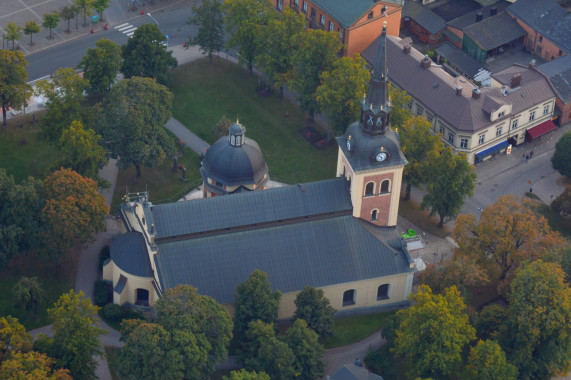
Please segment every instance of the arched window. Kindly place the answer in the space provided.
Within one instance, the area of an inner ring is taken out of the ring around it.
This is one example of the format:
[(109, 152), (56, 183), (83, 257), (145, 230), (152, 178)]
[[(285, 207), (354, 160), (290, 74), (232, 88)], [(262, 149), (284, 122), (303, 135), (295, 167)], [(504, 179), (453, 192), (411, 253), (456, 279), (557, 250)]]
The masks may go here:
[(378, 209), (377, 211), (376, 209), (372, 211), (372, 215), (371, 220), (373, 221), (377, 221), (377, 219)]
[(374, 183), (372, 182), (368, 182), (370, 183), (367, 183), (365, 191), (365, 195), (368, 196), (374, 195)]
[(355, 305), (356, 291), (355, 289), (351, 289), (344, 292), (342, 306), (346, 306)]
[(378, 287), (377, 296), (377, 300), (386, 300), (390, 298), (390, 284), (383, 284)]
[(390, 182), (389, 180), (384, 180), (381, 184), (381, 193), (387, 193), (389, 192)]
[(138, 288), (137, 290), (136, 288), (136, 305), (147, 306), (149, 306), (149, 291), (145, 289)]

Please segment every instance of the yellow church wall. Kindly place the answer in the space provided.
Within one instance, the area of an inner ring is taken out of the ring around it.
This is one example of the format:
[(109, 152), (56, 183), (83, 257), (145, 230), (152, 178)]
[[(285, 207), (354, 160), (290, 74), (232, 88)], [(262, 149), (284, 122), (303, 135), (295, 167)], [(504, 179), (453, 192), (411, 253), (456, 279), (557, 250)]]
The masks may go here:
[(153, 286), (153, 279), (149, 277), (145, 277), (135, 276), (127, 273), (122, 270), (111, 260), (103, 267), (103, 280), (112, 282), (113, 290), (118, 282), (121, 275), (127, 278), (127, 282), (121, 294), (119, 294), (113, 291), (113, 303), (121, 305), (127, 302), (135, 304), (136, 300), (136, 293), (137, 289), (146, 289), (149, 293), (149, 305), (152, 306), (159, 298)]

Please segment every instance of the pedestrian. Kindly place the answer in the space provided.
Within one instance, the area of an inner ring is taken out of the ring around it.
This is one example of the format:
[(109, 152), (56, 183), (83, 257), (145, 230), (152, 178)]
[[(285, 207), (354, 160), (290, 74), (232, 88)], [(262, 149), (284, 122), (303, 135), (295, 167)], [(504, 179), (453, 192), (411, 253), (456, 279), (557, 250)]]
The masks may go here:
[(530, 160), (533, 156), (534, 151), (531, 151), (530, 154)]
[(530, 191), (528, 192), (532, 193), (532, 188), (530, 186)]
[(525, 160), (526, 158), (526, 163), (527, 163), (529, 159), (529, 155), (527, 154), (526, 153)]

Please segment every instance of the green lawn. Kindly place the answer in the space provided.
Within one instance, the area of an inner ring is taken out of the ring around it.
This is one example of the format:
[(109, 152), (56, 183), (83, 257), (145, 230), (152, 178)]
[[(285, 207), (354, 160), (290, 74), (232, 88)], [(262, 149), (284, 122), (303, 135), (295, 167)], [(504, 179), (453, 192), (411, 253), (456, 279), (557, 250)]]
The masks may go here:
[(326, 179), (335, 177), (337, 149), (336, 144), (319, 151), (306, 142), (299, 134), (299, 130), (307, 126), (305, 115), (296, 105), (285, 99), (280, 99), (276, 94), (266, 97), (259, 96), (255, 91), (258, 80), (257, 76), (237, 65), (217, 59), (211, 66), (206, 58), (179, 67), (172, 72), (169, 87), (174, 94), (173, 116), (204, 140), (211, 144), (217, 140), (212, 130), (223, 115), (232, 120), (238, 119), (247, 129), (246, 136), (256, 140), (260, 146), (270, 170), (270, 178), (290, 184)]
[(378, 313), (335, 319), (334, 324), (334, 335), (327, 339), (320, 341), (327, 349), (347, 345), (358, 342), (374, 333), (383, 327), (386, 319), (392, 316), (396, 312), (383, 312)]

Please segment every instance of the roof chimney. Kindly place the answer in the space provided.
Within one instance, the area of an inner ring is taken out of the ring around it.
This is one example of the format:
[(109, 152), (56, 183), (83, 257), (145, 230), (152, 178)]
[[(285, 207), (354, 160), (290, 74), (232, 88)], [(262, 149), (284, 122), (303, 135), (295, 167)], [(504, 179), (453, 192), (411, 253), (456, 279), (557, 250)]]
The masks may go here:
[(512, 89), (517, 87), (520, 86), (522, 75), (518, 73), (519, 74), (515, 74), (511, 79), (511, 84), (510, 86)]
[(409, 44), (407, 44), (403, 46), (403, 51), (408, 54), (409, 52), (410, 54), (411, 49), (411, 45)]
[(534, 68), (536, 63), (535, 59), (532, 59), (529, 63), (529, 68)]
[(456, 95), (461, 95), (463, 89), (462, 86), (457, 86), (455, 87)]
[(431, 65), (431, 60), (427, 54), (426, 53), (423, 59), (422, 59), (420, 63), (421, 67), (426, 68), (430, 67)]
[(479, 22), (483, 20), (483, 14), (482, 12), (478, 12), (476, 15), (476, 22)]
[(481, 92), (478, 88), (474, 88), (472, 92), (472, 99), (480, 99), (481, 93)]
[(490, 16), (498, 15), (497, 14), (498, 10), (497, 7), (493, 7), (491, 8), (490, 9)]

